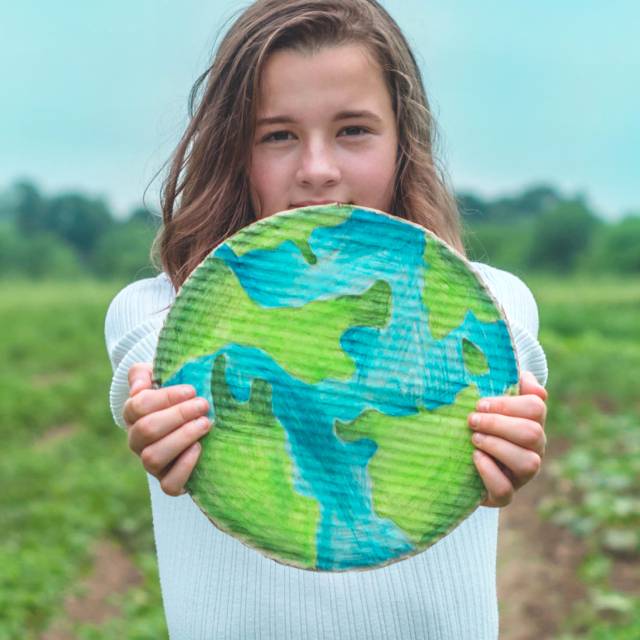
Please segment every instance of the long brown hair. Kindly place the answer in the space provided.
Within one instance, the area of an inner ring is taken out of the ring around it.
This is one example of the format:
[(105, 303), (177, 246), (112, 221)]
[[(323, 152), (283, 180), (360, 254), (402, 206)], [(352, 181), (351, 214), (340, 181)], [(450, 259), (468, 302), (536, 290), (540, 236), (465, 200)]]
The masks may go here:
[(382, 6), (374, 0), (257, 0), (241, 14), (223, 38), (211, 65), (197, 80), (191, 92), (189, 104), (190, 122), (172, 157), (161, 195), (163, 223), (154, 247), (163, 268), (177, 289), (215, 246), (256, 219), (251, 202), (247, 169), (253, 144), (256, 106), (261, 71), (268, 56), (277, 50), (289, 48), (304, 51), (312, 51), (324, 46), (355, 43), (364, 45), (379, 63), (387, 82), (396, 116), (399, 142), (395, 193), (390, 212), (426, 227), (463, 253), (457, 206), (442, 169), (437, 166), (433, 153), (436, 131), (417, 63), (399, 27)]

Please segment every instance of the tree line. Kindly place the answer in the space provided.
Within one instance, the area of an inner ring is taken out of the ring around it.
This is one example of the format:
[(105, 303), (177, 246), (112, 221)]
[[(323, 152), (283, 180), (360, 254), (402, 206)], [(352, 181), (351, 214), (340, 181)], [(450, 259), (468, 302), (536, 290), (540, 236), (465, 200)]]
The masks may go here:
[[(466, 192), (457, 194), (463, 225), (464, 240), (470, 258), (518, 273), (543, 272), (566, 274), (577, 272), (640, 273), (640, 214), (631, 214), (614, 222), (608, 222), (592, 209), (584, 196), (569, 197), (550, 185), (533, 185), (514, 195), (488, 199)], [(149, 276), (155, 272), (150, 260), (150, 247), (160, 223), (160, 215), (145, 208), (134, 208), (124, 220), (116, 218), (105, 200), (76, 192), (46, 195), (32, 182), (20, 180), (0, 195), (0, 277), (55, 278), (76, 278), (90, 276), (106, 279), (130, 280)]]
[(458, 199), (463, 220), (465, 245), (471, 258), (516, 272), (548, 272), (562, 274), (578, 272), (640, 273), (640, 210), (615, 221), (607, 221), (590, 206), (586, 197), (582, 195), (568, 197), (550, 185), (536, 185), (525, 189), (517, 195), (486, 200), (468, 193), (459, 194)]
[(46, 196), (34, 183), (22, 181), (14, 184), (0, 197), (0, 277), (57, 278), (69, 279), (90, 276), (106, 279), (127, 280), (149, 276), (155, 272), (150, 259), (150, 248), (160, 221), (159, 216), (142, 207), (133, 209), (124, 219), (117, 219), (105, 200), (77, 192), (69, 192)]

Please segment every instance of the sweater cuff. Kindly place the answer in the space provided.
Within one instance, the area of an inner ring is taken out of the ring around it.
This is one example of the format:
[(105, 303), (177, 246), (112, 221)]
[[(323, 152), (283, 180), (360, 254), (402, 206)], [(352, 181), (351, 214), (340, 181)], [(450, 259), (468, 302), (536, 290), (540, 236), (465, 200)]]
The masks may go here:
[(162, 322), (149, 322), (138, 327), (122, 338), (115, 347), (112, 358), (114, 370), (109, 396), (110, 408), (115, 422), (121, 427), (127, 428), (122, 415), (124, 405), (129, 395), (128, 371), (133, 364), (144, 362), (153, 363)]
[(527, 371), (531, 372), (542, 386), (546, 385), (548, 377), (548, 370), (546, 356), (538, 340), (531, 335), (531, 333), (516, 323), (509, 323), (509, 325), (516, 349), (516, 354), (519, 366), (521, 372)]

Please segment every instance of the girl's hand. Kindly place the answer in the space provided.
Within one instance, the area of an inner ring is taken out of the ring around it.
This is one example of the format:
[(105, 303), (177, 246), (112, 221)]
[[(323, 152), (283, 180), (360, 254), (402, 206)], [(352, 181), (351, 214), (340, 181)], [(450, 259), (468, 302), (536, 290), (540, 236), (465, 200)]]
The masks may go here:
[(128, 443), (131, 450), (140, 457), (144, 468), (159, 480), (162, 490), (169, 495), (176, 496), (185, 493), (184, 485), (190, 476), (199, 457), (201, 446), (197, 441), (211, 429), (211, 422), (208, 418), (208, 402), (203, 398), (195, 398), (195, 388), (188, 385), (177, 385), (154, 390), (152, 386), (152, 366), (147, 363), (133, 364), (128, 373), (130, 393), (124, 407), (123, 416), (128, 428)]
[(515, 492), (538, 474), (545, 451), (546, 437), (544, 432), (547, 392), (529, 371), (521, 375), (520, 396), (504, 396), (480, 399), (476, 407), (476, 412), (469, 415), (469, 425), (475, 432), (472, 437), (472, 442), (478, 448), (474, 452), (474, 462), (489, 494), (481, 506), (494, 507), (503, 507), (511, 502)]

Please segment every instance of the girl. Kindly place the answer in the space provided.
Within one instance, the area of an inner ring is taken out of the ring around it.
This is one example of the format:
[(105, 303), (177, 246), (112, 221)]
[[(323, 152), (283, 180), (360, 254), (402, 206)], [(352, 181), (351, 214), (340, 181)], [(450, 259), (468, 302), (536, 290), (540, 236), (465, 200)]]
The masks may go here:
[(511, 501), (513, 493), (537, 474), (544, 451), (546, 361), (536, 338), (538, 325), (536, 305), (527, 287), (514, 276), (481, 264), (475, 265), (508, 315), (523, 375), (520, 396), (483, 399), (468, 420), (477, 449), (473, 458), (488, 492), (483, 505), (439, 542), (421, 554), (383, 568), (363, 572), (317, 573), (286, 567), (262, 556), (214, 527), (186, 494), (179, 497), (200, 453), (199, 439), (210, 430), (207, 402), (186, 385), (152, 390), (151, 365), (159, 331), (177, 290), (197, 264), (224, 239), (253, 221), (293, 207), (330, 202), (347, 202), (392, 212), (425, 226), (462, 252), (456, 205), (432, 157), (433, 124), (417, 65), (400, 30), (384, 9), (374, 0), (258, 0), (240, 16), (223, 40), (212, 64), (193, 88), (191, 121), (176, 151), (163, 189), (163, 226), (157, 244), (164, 271), (159, 276), (129, 285), (113, 300), (106, 318), (106, 340), (114, 371), (110, 400), (116, 422), (127, 427), (129, 444), (148, 472), (162, 593), (171, 638), (399, 638), (497, 638), (498, 628), (495, 570), (498, 509)]

